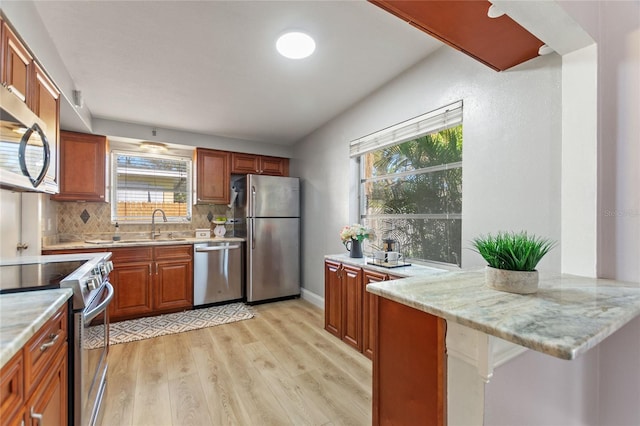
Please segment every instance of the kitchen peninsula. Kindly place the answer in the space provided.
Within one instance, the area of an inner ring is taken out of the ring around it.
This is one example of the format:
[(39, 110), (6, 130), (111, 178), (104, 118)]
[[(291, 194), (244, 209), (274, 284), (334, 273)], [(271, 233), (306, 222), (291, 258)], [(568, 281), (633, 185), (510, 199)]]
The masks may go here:
[[(449, 424), (483, 424), (483, 398), (462, 384), (475, 380), (487, 382), (492, 376), (494, 367), (504, 364), (528, 348), (561, 359), (572, 360), (594, 347), (640, 314), (640, 284), (565, 275), (541, 276), (538, 293), (525, 296), (496, 291), (485, 286), (483, 271), (466, 272), (450, 272), (432, 276), (417, 276), (394, 281), (386, 281), (369, 284), (365, 290), (380, 297), (379, 303), (377, 356), (374, 360), (374, 419), (379, 415), (380, 422), (389, 420), (383, 409), (376, 414), (376, 387), (383, 388), (384, 383), (376, 383), (376, 376), (389, 377), (390, 373), (377, 370), (376, 362), (383, 366), (394, 365), (383, 358), (392, 351), (384, 340), (402, 331), (388, 329), (394, 321), (388, 314), (407, 310), (416, 318), (428, 318), (435, 323), (446, 323), (446, 344), (443, 349), (448, 357), (441, 372), (446, 375), (446, 415)], [(423, 374), (433, 376), (434, 365), (403, 365), (397, 362), (399, 374), (410, 374), (412, 379)], [(407, 340), (407, 346), (398, 347), (396, 338), (392, 350), (396, 357), (404, 352), (404, 359), (411, 361), (416, 338)], [(404, 415), (416, 406), (415, 400), (402, 409)], [(428, 336), (435, 344), (442, 336), (434, 334)], [(393, 380), (402, 383), (402, 377)], [(425, 357), (425, 363), (432, 362)]]

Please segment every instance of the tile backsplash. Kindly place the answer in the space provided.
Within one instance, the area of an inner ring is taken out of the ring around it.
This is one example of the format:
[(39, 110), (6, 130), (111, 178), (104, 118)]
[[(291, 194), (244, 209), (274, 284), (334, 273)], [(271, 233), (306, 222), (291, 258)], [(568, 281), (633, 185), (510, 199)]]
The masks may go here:
[[(57, 225), (57, 231), (43, 236), (43, 244), (46, 245), (61, 242), (82, 241), (88, 239), (111, 239), (115, 229), (114, 225), (111, 221), (111, 203), (75, 202), (59, 202), (48, 200), (47, 210), (55, 213), (55, 221)], [(182, 237), (194, 237), (195, 229), (202, 228), (213, 228), (208, 217), (223, 215), (232, 218), (233, 211), (224, 205), (193, 205), (192, 221), (188, 223), (165, 223), (160, 219), (156, 221), (156, 229), (165, 235), (169, 233)], [(138, 238), (148, 235), (151, 229), (151, 224), (124, 224), (119, 224), (121, 237), (125, 239), (130, 238)], [(228, 232), (232, 229), (227, 224)]]

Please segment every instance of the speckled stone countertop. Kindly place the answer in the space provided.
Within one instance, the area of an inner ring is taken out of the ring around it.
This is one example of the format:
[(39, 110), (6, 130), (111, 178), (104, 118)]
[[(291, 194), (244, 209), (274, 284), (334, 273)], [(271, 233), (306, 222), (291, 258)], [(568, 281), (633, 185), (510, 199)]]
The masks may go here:
[(494, 290), (485, 286), (484, 271), (450, 272), (433, 276), (416, 276), (399, 280), (368, 284), (367, 291), (372, 293), (519, 345), (559, 358), (571, 360), (595, 346), (640, 314), (640, 284), (564, 275), (546, 277), (541, 274), (538, 293), (530, 295), (519, 295)]
[(137, 239), (116, 241), (104, 240), (94, 240), (90, 239), (85, 241), (64, 242), (43, 246), (41, 250), (59, 250), (82, 249), (91, 249), (114, 248), (156, 245), (169, 245), (192, 244), (208, 242), (245, 242), (244, 238), (231, 237), (215, 238), (165, 238), (153, 240), (143, 238)]
[(72, 289), (53, 289), (47, 290), (13, 293), (0, 295), (0, 368), (2, 368), (53, 315), (72, 295)]
[(447, 272), (449, 270), (460, 270), (459, 268), (451, 267), (444, 265), (432, 266), (427, 266), (412, 264), (409, 266), (403, 266), (390, 268), (369, 264), (369, 262), (373, 262), (373, 259), (369, 257), (357, 258), (352, 258), (347, 254), (333, 254), (329, 255), (325, 255), (325, 259), (367, 269), (389, 275), (400, 277), (427, 276), (439, 274)]

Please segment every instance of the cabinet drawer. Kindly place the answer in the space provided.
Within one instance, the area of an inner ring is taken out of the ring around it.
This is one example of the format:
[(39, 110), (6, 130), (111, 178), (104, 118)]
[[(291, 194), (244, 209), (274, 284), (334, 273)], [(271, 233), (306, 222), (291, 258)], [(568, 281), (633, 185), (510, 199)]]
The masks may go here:
[(11, 424), (10, 420), (16, 415), (23, 404), (24, 398), (23, 365), (23, 352), (19, 351), (2, 369), (0, 376), (0, 416), (2, 426)]
[(190, 259), (193, 254), (193, 245), (179, 245), (177, 246), (162, 246), (154, 247), (154, 260), (175, 259)]
[(146, 246), (145, 247), (117, 248), (112, 250), (112, 257), (111, 259), (117, 268), (117, 264), (135, 262), (148, 262), (152, 261), (152, 247)]
[(29, 341), (24, 349), (24, 356), (25, 386), (27, 395), (31, 393), (35, 384), (47, 373), (46, 368), (60, 348), (64, 346), (67, 336), (68, 308), (66, 304), (53, 315)]

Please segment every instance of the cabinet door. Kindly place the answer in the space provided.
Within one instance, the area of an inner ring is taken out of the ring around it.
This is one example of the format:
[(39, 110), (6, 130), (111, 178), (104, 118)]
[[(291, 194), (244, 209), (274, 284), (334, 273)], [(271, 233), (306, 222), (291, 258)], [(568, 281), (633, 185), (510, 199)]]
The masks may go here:
[(155, 310), (160, 311), (189, 309), (193, 307), (193, 264), (191, 260), (180, 260), (166, 261), (156, 261), (156, 272), (154, 285), (155, 301)]
[(50, 163), (47, 174), (52, 182), (57, 183), (58, 179), (59, 129), (59, 116), (60, 92), (38, 64), (34, 63), (35, 76), (31, 108), (46, 125), (46, 134), (50, 147)]
[(363, 333), (362, 340), (362, 353), (370, 359), (373, 359), (376, 337), (376, 320), (375, 322), (376, 317), (378, 298), (377, 296), (366, 291), (366, 285), (370, 283), (383, 281), (389, 279), (386, 274), (365, 270), (363, 273), (362, 299), (363, 297), (362, 328)]
[(228, 204), (230, 200), (230, 153), (228, 152), (203, 149), (196, 149), (197, 163), (197, 174), (196, 178), (197, 194), (197, 203)]
[(61, 135), (60, 154), (60, 193), (51, 198), (58, 201), (105, 201), (106, 152), (107, 138), (103, 136), (62, 131)]
[(50, 371), (51, 372), (37, 388), (28, 403), (27, 408), (26, 416), (30, 425), (67, 425), (68, 388), (67, 383), (68, 378), (67, 373), (67, 343), (65, 342), (62, 350), (59, 351)]
[(117, 263), (114, 260), (114, 269), (110, 275), (110, 280), (114, 288), (114, 297), (110, 305), (109, 310), (110, 317), (114, 321), (149, 315), (153, 312), (153, 308), (151, 278), (152, 280), (152, 262), (128, 263)]
[(341, 337), (342, 324), (342, 298), (340, 281), (341, 264), (328, 261), (325, 261), (325, 330), (337, 337)]
[(231, 173), (240, 174), (250, 174), (259, 173), (260, 160), (259, 156), (251, 154), (237, 153), (232, 153), (232, 162)]
[(260, 158), (259, 173), (267, 175), (278, 176), (289, 176), (289, 159), (285, 158), (273, 157), (268, 157), (264, 156)]
[(362, 351), (362, 269), (354, 267), (343, 265), (341, 285), (342, 287), (342, 299), (343, 303), (342, 310), (342, 340), (359, 351)]
[(24, 403), (23, 354), (21, 349), (12, 359), (3, 366), (0, 372), (0, 425), (5, 426), (19, 424), (22, 417), (22, 408)]
[(414, 424), (417, 419), (421, 419), (421, 425), (438, 426), (446, 425), (447, 387), (445, 341), (446, 323), (443, 319), (390, 300), (380, 297), (378, 301), (377, 330), (377, 341), (373, 366), (373, 425), (388, 424)]
[(2, 81), (10, 90), (15, 95), (23, 102), (28, 103), (27, 97), (32, 83), (31, 82), (33, 59), (25, 47), (5, 22), (3, 23), (2, 38), (3, 65), (2, 74)]

